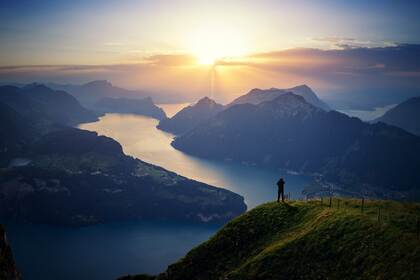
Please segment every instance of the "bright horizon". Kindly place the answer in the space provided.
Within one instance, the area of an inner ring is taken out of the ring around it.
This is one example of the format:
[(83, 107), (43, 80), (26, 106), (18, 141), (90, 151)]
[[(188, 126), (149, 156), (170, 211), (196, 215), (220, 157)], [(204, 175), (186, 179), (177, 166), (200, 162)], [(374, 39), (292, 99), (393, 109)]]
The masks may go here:
[(420, 89), (417, 80), (420, 74), (418, 64), (420, 37), (418, 12), (420, 5), (409, 1), (354, 1), (350, 4), (336, 1), (239, 1), (154, 1), (114, 0), (70, 1), (34, 1), (24, 0), (3, 4), (0, 14), (0, 82), (7, 83), (51, 82), (80, 84), (94, 80), (108, 80), (117, 86), (148, 91), (152, 97), (156, 93), (172, 96), (179, 96), (181, 101), (193, 101), (200, 97), (208, 95), (224, 103), (255, 87), (266, 88), (276, 87), (285, 88), (307, 83), (321, 96), (331, 99), (352, 92), (395, 91), (405, 96)]

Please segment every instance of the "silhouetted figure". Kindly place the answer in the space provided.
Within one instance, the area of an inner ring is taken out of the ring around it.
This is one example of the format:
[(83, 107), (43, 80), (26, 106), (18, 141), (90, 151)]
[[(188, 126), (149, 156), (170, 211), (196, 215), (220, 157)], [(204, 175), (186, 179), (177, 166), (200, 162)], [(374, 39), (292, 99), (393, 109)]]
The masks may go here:
[(277, 202), (281, 201), (280, 200), (280, 196), (281, 194), (282, 202), (284, 202), (284, 188), (285, 182), (283, 178), (280, 178), (278, 182), (277, 181), (278, 191), (278, 195)]

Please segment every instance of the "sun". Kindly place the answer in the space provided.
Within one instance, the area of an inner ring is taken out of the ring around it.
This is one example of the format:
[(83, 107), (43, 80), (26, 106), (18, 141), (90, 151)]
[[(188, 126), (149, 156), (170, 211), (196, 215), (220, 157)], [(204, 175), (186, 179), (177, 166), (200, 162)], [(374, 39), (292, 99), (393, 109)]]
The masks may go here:
[(202, 53), (196, 53), (195, 55), (197, 59), (198, 64), (205, 65), (214, 65), (218, 59), (222, 59), (222, 57), (217, 57), (219, 56), (209, 53), (204, 52)]
[(230, 29), (225, 26), (215, 25), (210, 25), (206, 26), (202, 26), (195, 31), (191, 36), (190, 41), (190, 51), (196, 58), (199, 65), (214, 65), (218, 60), (222, 60), (226, 58), (237, 57), (244, 55), (246, 52), (246, 45), (242, 39), (241, 34), (237, 31)]

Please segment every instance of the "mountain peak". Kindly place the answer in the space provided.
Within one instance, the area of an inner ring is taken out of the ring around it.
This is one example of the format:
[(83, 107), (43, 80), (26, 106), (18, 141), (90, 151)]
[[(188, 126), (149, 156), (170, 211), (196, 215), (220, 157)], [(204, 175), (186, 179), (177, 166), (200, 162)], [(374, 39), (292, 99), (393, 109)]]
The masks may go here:
[(308, 91), (306, 90), (313, 91), (308, 85), (304, 84), (301, 84), (303, 85), (299, 85), (291, 88), (288, 90), (303, 90)]
[(413, 97), (399, 104), (385, 113), (386, 114), (373, 121), (378, 123), (378, 121), (386, 123), (390, 125), (396, 126), (416, 135), (420, 136), (420, 125), (419, 121), (420, 113), (420, 97)]
[(277, 102), (292, 101), (297, 101), (297, 102), (309, 104), (305, 99), (305, 98), (299, 95), (295, 94), (292, 92), (286, 92), (273, 100), (273, 101), (279, 103)]
[(96, 81), (92, 81), (87, 83), (82, 86), (86, 87), (111, 87), (113, 86), (109, 81), (105, 80), (94, 80)]
[(245, 103), (254, 104), (259, 104), (266, 101), (270, 101), (276, 99), (276, 98), (289, 92), (291, 92), (296, 95), (303, 97), (305, 101), (313, 105), (326, 111), (330, 110), (329, 106), (320, 100), (310, 87), (305, 84), (286, 89), (273, 88), (265, 89), (254, 88), (246, 94), (235, 99), (229, 106), (236, 104), (241, 104)]
[(214, 100), (206, 96), (202, 98), (195, 104), (199, 106), (206, 105), (213, 105), (217, 104)]
[(43, 84), (34, 82), (35, 83), (32, 83), (28, 84), (23, 87), (24, 90), (37, 90), (52, 91), (52, 89), (48, 87)]
[(291, 92), (287, 92), (281, 95), (280, 95), (274, 99), (263, 102), (257, 105), (261, 110), (265, 111), (269, 110), (277, 115), (286, 116), (286, 115), (293, 116), (299, 113), (306, 115), (311, 115), (314, 113), (321, 112), (322, 110), (306, 101), (304, 97), (295, 94)]
[(173, 133), (179, 135), (184, 133), (192, 129), (201, 123), (210, 119), (223, 110), (224, 106), (215, 102), (215, 101), (206, 96), (206, 97), (201, 98), (198, 102), (193, 105), (188, 106), (184, 108), (176, 114), (170, 119), (165, 119), (160, 122), (158, 126), (159, 129)]

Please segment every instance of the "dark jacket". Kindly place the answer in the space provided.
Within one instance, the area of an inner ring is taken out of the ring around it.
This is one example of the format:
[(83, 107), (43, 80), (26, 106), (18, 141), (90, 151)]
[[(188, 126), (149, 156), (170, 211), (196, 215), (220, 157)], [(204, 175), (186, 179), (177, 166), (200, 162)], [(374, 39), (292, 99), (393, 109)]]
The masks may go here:
[(285, 181), (282, 179), (280, 179), (277, 183), (278, 188), (280, 189), (284, 189)]

